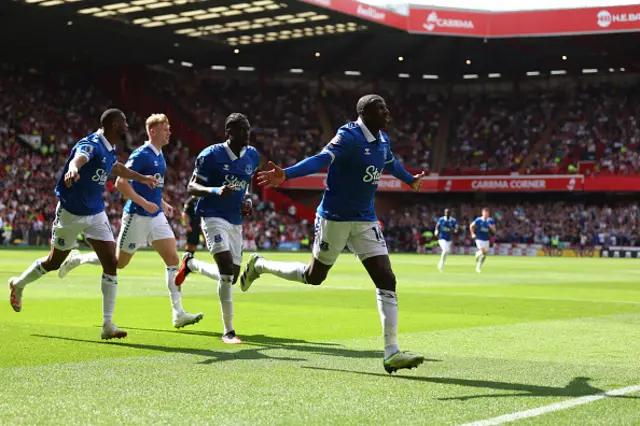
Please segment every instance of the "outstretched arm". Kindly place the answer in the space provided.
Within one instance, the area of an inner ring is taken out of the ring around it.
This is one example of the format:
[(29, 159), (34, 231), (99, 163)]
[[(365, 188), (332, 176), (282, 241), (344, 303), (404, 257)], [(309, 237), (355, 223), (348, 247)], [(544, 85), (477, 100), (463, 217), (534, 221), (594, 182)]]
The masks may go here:
[(390, 173), (395, 177), (408, 185), (415, 191), (419, 191), (421, 185), (421, 181), (424, 175), (424, 171), (420, 173), (415, 175), (411, 175), (397, 159), (393, 158), (392, 160), (388, 161), (385, 165), (384, 169)]
[(118, 162), (113, 166), (112, 172), (115, 176), (129, 180), (134, 180), (147, 185), (153, 188), (158, 185), (158, 180), (152, 176), (146, 176), (132, 170), (126, 167), (123, 163)]
[(294, 165), (284, 169), (285, 175), (285, 180), (306, 176), (318, 172), (329, 165), (332, 161), (334, 157), (332, 156), (330, 152), (324, 150), (319, 153), (303, 160)]
[(80, 152), (78, 152), (69, 164), (68, 170), (65, 176), (64, 180), (67, 187), (69, 187), (76, 181), (80, 178), (79, 171), (90, 159), (87, 155)]

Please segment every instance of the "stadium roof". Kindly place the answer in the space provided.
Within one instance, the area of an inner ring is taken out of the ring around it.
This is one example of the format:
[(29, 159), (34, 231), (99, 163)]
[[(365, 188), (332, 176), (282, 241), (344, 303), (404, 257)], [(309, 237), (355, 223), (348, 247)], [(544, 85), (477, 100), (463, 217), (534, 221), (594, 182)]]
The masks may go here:
[(490, 39), (408, 34), (404, 31), (298, 0), (122, 0), (14, 0), (0, 2), (0, 35), (10, 48), (3, 52), (4, 60), (53, 63), (67, 62), (72, 58), (92, 64), (147, 64), (171, 62), (195, 67), (236, 69), (243, 66), (267, 74), (296, 70), (312, 75), (344, 75), (345, 71), (361, 79), (386, 78), (460, 80), (500, 76), (504, 78), (543, 75), (564, 71), (570, 74), (596, 69), (600, 72), (640, 71), (635, 52), (640, 36), (636, 33), (565, 37)]

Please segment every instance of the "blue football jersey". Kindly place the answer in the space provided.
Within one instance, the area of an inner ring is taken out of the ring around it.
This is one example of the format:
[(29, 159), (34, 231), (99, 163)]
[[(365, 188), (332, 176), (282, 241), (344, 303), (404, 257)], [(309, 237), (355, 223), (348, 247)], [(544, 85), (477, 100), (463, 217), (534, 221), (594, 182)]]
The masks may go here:
[(135, 192), (148, 201), (160, 206), (158, 210), (154, 215), (147, 212), (140, 206), (129, 199), (125, 206), (125, 212), (145, 216), (158, 216), (162, 211), (162, 199), (166, 169), (166, 163), (162, 151), (157, 150), (154, 146), (147, 142), (132, 153), (127, 161), (126, 166), (132, 170), (144, 175), (153, 175), (160, 183), (153, 189), (146, 185), (135, 181), (130, 181)]
[(250, 185), (254, 173), (259, 165), (260, 155), (256, 149), (250, 146), (243, 148), (239, 158), (232, 152), (227, 142), (208, 146), (197, 156), (194, 174), (203, 181), (209, 187), (220, 187), (224, 185), (239, 187), (234, 194), (225, 198), (214, 195), (200, 198), (196, 206), (196, 216), (205, 217), (220, 217), (232, 224), (242, 224), (242, 208), (246, 192)]
[(329, 153), (332, 158), (327, 175), (327, 187), (324, 192), (322, 200), (317, 210), (318, 215), (329, 220), (338, 221), (356, 221), (371, 222), (378, 221), (374, 208), (374, 199), (381, 175), (386, 165), (394, 162), (393, 154), (391, 150), (388, 136), (382, 131), (376, 136), (372, 135), (360, 119), (356, 122), (351, 122), (341, 127), (335, 136), (322, 151)]
[(490, 226), (495, 224), (494, 218), (489, 218), (485, 221), (482, 217), (477, 217), (474, 221), (475, 227), (476, 239), (482, 241), (489, 241), (490, 230)]
[(458, 227), (456, 219), (452, 217), (447, 218), (443, 216), (439, 218), (436, 226), (439, 234), (438, 238), (448, 241), (451, 241), (452, 237), (452, 232), (457, 231)]
[[(94, 215), (104, 211), (103, 191), (108, 177), (117, 161), (115, 150), (103, 135), (101, 130), (98, 131), (80, 140), (73, 148), (55, 188), (55, 192), (60, 201), (61, 207), (75, 215), (82, 216)], [(83, 155), (90, 160), (79, 170), (79, 180), (68, 187), (64, 184), (64, 177), (68, 170), (70, 163), (77, 153)]]

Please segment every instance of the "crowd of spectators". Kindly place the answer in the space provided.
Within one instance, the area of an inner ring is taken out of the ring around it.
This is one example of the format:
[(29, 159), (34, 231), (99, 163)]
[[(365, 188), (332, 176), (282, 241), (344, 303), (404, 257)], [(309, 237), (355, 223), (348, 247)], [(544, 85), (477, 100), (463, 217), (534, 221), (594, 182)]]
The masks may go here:
[[(491, 215), (497, 223), (497, 233), (491, 237), (494, 243), (521, 243), (550, 245), (554, 241), (573, 245), (592, 246), (600, 245), (607, 246), (623, 245), (628, 246), (640, 246), (640, 207), (638, 203), (625, 203), (617, 206), (597, 205), (587, 205), (579, 203), (549, 202), (531, 203), (489, 204)], [(388, 245), (393, 249), (399, 251), (416, 251), (419, 245), (424, 243), (424, 233), (433, 232), (437, 220), (448, 205), (430, 205), (416, 205), (399, 210), (394, 210), (384, 217), (383, 222)], [(459, 232), (455, 237), (456, 245), (471, 247), (475, 245), (471, 238), (469, 224), (480, 215), (480, 206), (463, 203), (452, 209), (452, 214), (458, 220)]]

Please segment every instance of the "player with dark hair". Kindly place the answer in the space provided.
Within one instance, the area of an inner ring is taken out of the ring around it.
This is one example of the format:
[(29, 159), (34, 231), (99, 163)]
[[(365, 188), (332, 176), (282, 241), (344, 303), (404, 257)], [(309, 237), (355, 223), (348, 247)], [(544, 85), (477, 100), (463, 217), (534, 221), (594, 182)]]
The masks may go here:
[(181, 285), (190, 272), (195, 271), (218, 281), (218, 290), (224, 327), (222, 342), (230, 344), (242, 344), (233, 327), (233, 310), (232, 285), (238, 279), (242, 260), (242, 218), (251, 214), (252, 207), (248, 192), (253, 175), (259, 164), (260, 155), (257, 150), (249, 145), (250, 123), (244, 115), (234, 112), (225, 121), (226, 142), (209, 146), (198, 155), (194, 172), (188, 187), (189, 194), (199, 198), (196, 207), (196, 215), (202, 218), (201, 222), (208, 248), (216, 263), (215, 265), (194, 259), (193, 253), (188, 251), (184, 254), (181, 266), (176, 277), (176, 285)]
[(284, 170), (270, 162), (271, 170), (258, 173), (258, 184), (269, 187), (276, 186), (287, 180), (315, 173), (328, 166), (327, 187), (317, 211), (312, 259), (308, 265), (297, 262), (281, 262), (269, 261), (257, 254), (252, 255), (241, 277), (241, 290), (247, 291), (255, 279), (264, 273), (270, 273), (285, 279), (311, 285), (320, 285), (326, 278), (329, 271), (346, 244), (360, 259), (376, 286), (378, 306), (384, 337), (384, 355), (383, 366), (389, 374), (401, 369), (418, 367), (424, 360), (424, 356), (399, 351), (397, 339), (398, 309), (396, 294), (396, 278), (392, 270), (384, 236), (378, 224), (374, 206), (374, 198), (382, 171), (386, 170), (415, 190), (419, 190), (424, 172), (413, 176), (395, 159), (390, 148), (388, 135), (382, 131), (389, 121), (389, 112), (383, 98), (377, 95), (366, 95), (357, 102), (358, 120), (342, 126), (328, 145), (319, 153)]
[(442, 272), (446, 258), (451, 251), (452, 239), (452, 233), (458, 233), (458, 225), (456, 219), (451, 216), (449, 209), (444, 209), (444, 216), (440, 217), (437, 222), (434, 234), (438, 239), (438, 243), (441, 249), (441, 259), (438, 265), (438, 269)]
[(489, 208), (484, 207), (481, 216), (476, 218), (470, 225), (471, 238), (475, 239), (478, 250), (476, 253), (475, 258), (477, 263), (476, 272), (481, 273), (482, 266), (489, 252), (490, 246), (490, 232), (496, 232), (496, 227), (494, 219), (490, 217)]
[[(162, 258), (166, 264), (165, 276), (171, 302), (173, 327), (180, 328), (199, 322), (203, 317), (203, 313), (191, 314), (185, 311), (182, 305), (182, 295), (175, 282), (179, 261), (175, 237), (166, 217), (173, 217), (174, 208), (163, 199), (164, 182), (166, 170), (166, 163), (161, 149), (169, 143), (171, 134), (169, 121), (165, 114), (153, 114), (146, 119), (146, 129), (149, 140), (131, 154), (126, 164), (127, 167), (140, 173), (152, 175), (158, 179), (159, 185), (152, 189), (136, 182), (130, 183), (127, 179), (117, 178), (116, 187), (128, 200), (124, 209), (116, 254), (118, 269), (125, 269), (138, 249), (149, 242)], [(95, 252), (83, 254), (73, 249), (59, 270), (59, 277), (63, 278), (72, 270), (81, 265), (101, 263)]]
[(128, 125), (124, 113), (117, 109), (109, 109), (103, 113), (100, 120), (101, 128), (78, 142), (72, 150), (55, 189), (59, 201), (52, 230), (51, 251), (46, 258), (38, 259), (18, 277), (11, 277), (9, 281), (11, 306), (17, 312), (21, 312), (23, 291), (26, 285), (40, 278), (48, 272), (58, 270), (75, 244), (78, 233), (83, 233), (85, 237), (96, 253), (103, 268), (101, 288), (103, 296), (103, 324), (101, 334), (102, 339), (122, 338), (127, 336), (126, 332), (118, 328), (112, 321), (116, 298), (117, 286), (117, 262), (115, 241), (104, 209), (103, 192), (109, 174), (137, 181), (153, 188), (158, 185), (158, 180), (152, 176), (145, 176), (131, 170), (117, 160), (114, 147), (115, 143), (126, 135)]
[(187, 232), (186, 237), (185, 251), (194, 255), (197, 249), (199, 243), (201, 232), (201, 227), (199, 219), (196, 215), (196, 207), (199, 197), (189, 196), (183, 206), (182, 217), (183, 223), (186, 227)]

